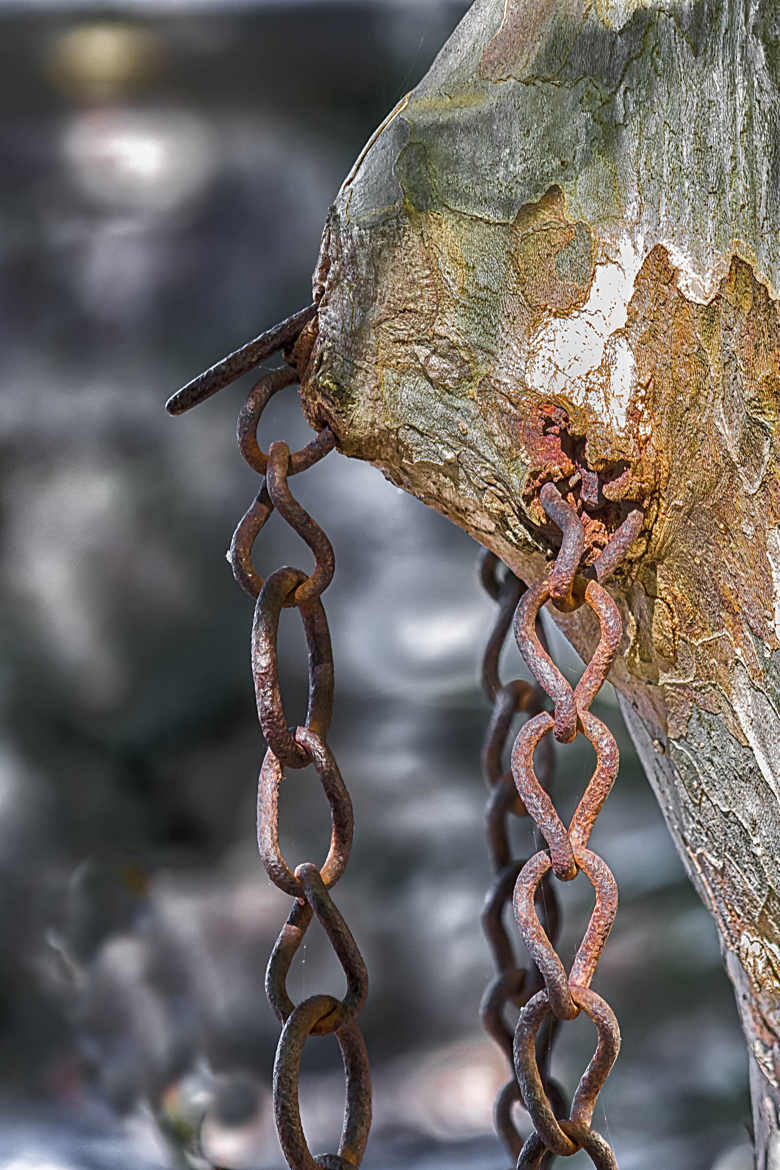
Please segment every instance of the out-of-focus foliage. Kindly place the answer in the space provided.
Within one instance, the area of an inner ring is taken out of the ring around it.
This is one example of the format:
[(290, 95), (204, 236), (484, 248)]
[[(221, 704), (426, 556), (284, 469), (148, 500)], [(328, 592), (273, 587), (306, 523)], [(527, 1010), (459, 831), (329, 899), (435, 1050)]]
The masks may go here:
[[(267, 884), (254, 852), (254, 777), (262, 751), (247, 668), (251, 606), (233, 583), (222, 556), (234, 524), (256, 488), (232, 443), (240, 386), (177, 422), (163, 414), (165, 396), (206, 364), (305, 302), (327, 204), (373, 126), (422, 73), (465, 5), (370, 3), (178, 9), (162, 4), (106, 17), (63, 7), (0, 10), (2, 312), (0, 316), (2, 534), (0, 815), (1, 1165), (15, 1169), (172, 1166), (198, 1143), (232, 1166), (278, 1166), (267, 1090), (277, 1027), (261, 993), (264, 962), (287, 905)], [(478, 749), (486, 715), (475, 673), (491, 611), (473, 576), (474, 548), (462, 534), (365, 468), (334, 455), (295, 486), (334, 539), (338, 575), (325, 600), (333, 623), (338, 685), (334, 741), (357, 806), (355, 857), (338, 895), (369, 962), (373, 989), (363, 1017), (376, 1073), (377, 1127), (367, 1166), (503, 1165), (490, 1130), (490, 1103), (504, 1069), (476, 1023), (479, 997), (490, 966), (478, 921), (488, 869), (480, 839), (483, 798)], [(628, 744), (623, 744), (624, 771), (599, 828), (599, 846), (621, 881), (622, 913), (598, 975), (624, 1022), (624, 1051), (597, 1120), (628, 1170), (670, 1165), (709, 1170), (718, 1151), (744, 1140), (747, 1109), (741, 1039), (710, 923), (689, 889)], [(307, 1059), (306, 1120), (318, 1149), (337, 1133), (342, 1088), (335, 1045), (323, 1040)], [(324, 808), (298, 773), (285, 794), (286, 849), (298, 860), (321, 851)], [(312, 932), (290, 986), (296, 996), (340, 985)], [(300, 635), (292, 624), (282, 632), (289, 711), (304, 703)], [(271, 522), (257, 548), (265, 566), (299, 562), (302, 549)], [(293, 394), (270, 409), (266, 433), (298, 440), (304, 433)], [(560, 1056), (560, 1073), (570, 1084), (593, 1039), (584, 1027)], [(578, 884), (566, 901), (568, 945), (575, 945), (588, 908)], [(559, 786), (564, 805), (588, 760), (562, 753)]]

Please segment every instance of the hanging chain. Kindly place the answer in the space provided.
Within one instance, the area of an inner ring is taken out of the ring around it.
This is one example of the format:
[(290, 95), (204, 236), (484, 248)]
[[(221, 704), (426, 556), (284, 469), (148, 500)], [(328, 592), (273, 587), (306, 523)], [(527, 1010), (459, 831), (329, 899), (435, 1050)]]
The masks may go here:
[[(354, 1170), (362, 1162), (371, 1123), (371, 1092), (368, 1059), (357, 1017), (367, 995), (368, 978), (364, 962), (352, 934), (328, 892), (343, 874), (349, 858), (353, 833), (352, 802), (326, 739), (332, 716), (334, 678), (330, 634), (321, 596), (334, 575), (334, 553), (327, 536), (291, 494), (289, 477), (314, 465), (333, 448), (336, 439), (327, 426), (301, 451), (291, 454), (285, 442), (273, 442), (266, 456), (257, 443), (257, 427), (267, 402), (279, 390), (297, 381), (295, 370), (285, 367), (265, 375), (253, 388), (238, 418), (238, 442), (246, 462), (265, 477), (260, 492), (236, 528), (229, 555), (236, 580), (256, 600), (251, 643), (252, 668), (259, 720), (267, 745), (258, 783), (257, 831), (260, 856), (271, 881), (295, 901), (272, 951), (266, 974), (266, 992), (272, 1008), (283, 1026), (274, 1064), (273, 1085), (275, 1119), (280, 1143), (290, 1170)], [(340, 1047), (347, 1086), (344, 1122), (337, 1155), (311, 1156), (302, 1127), (299, 1102), (299, 1072), (303, 1048), (309, 1036), (335, 1035)], [(330, 806), (331, 836), (329, 852), (321, 867), (307, 861), (292, 871), (281, 852), (279, 841), (279, 793), (287, 769), (298, 769), (313, 765)], [(342, 1001), (330, 995), (314, 995), (295, 1005), (287, 992), (287, 973), (314, 916), (320, 922), (344, 971), (348, 990)], [(308, 649), (308, 706), (304, 724), (290, 729), (280, 691), (277, 644), (280, 616), (284, 607), (299, 610)], [(315, 557), (315, 569), (310, 576), (298, 568), (281, 567), (263, 581), (253, 566), (251, 552), (257, 536), (274, 509), (301, 536)]]
[[(601, 583), (618, 566), (641, 528), (643, 513), (638, 509), (632, 510), (592, 565), (596, 580), (589, 580), (583, 594), (575, 588), (575, 576), (583, 558), (586, 531), (577, 512), (549, 482), (540, 491), (540, 500), (548, 516), (562, 531), (561, 549), (549, 573), (521, 596), (515, 615), (514, 630), (519, 649), (542, 691), (553, 700), (554, 712), (540, 711), (525, 722), (512, 749), (512, 772), (519, 797), (537, 825), (549, 848), (536, 853), (521, 869), (514, 888), (514, 912), (520, 934), (540, 974), (544, 986), (523, 1005), (514, 1035), (514, 1066), (522, 1098), (535, 1130), (520, 1152), (516, 1170), (539, 1168), (549, 1154), (568, 1156), (585, 1148), (597, 1170), (618, 1170), (609, 1144), (591, 1127), (596, 1100), (618, 1054), (620, 1039), (618, 1023), (608, 1003), (589, 987), (617, 912), (617, 883), (604, 861), (587, 847), (592, 828), (617, 776), (619, 755), (615, 737), (590, 709), (619, 649), (623, 631), (619, 608)], [(547, 1021), (574, 1019), (583, 1010), (597, 1029), (597, 1049), (576, 1089), (568, 1119), (564, 1119), (551, 1098), (537, 1054), (540, 1030)], [(582, 870), (595, 890), (595, 908), (568, 975), (536, 910), (539, 893), (551, 873), (561, 881), (571, 881)], [(586, 604), (599, 621), (599, 644), (574, 690), (553, 663), (535, 630), (540, 610), (549, 599), (568, 612)], [(562, 823), (543, 781), (534, 769), (534, 755), (551, 731), (561, 743), (569, 743), (582, 733), (595, 749), (597, 764), (568, 827)]]
[[(480, 556), (480, 578), (484, 589), (497, 604), (498, 612), (484, 652), (481, 675), (484, 692), (493, 707), (482, 750), (482, 768), (489, 792), (485, 816), (488, 848), (494, 876), (482, 914), (483, 929), (493, 954), (496, 973), (488, 984), (479, 1010), (485, 1028), (506, 1056), (512, 1076), (497, 1097), (494, 1109), (495, 1127), (514, 1161), (525, 1143), (513, 1119), (513, 1107), (522, 1099), (513, 1066), (513, 1033), (504, 1016), (509, 1005), (519, 1009), (545, 986), (538, 970), (532, 963), (530, 971), (519, 965), (504, 920), (505, 910), (512, 901), (515, 883), (526, 862), (513, 858), (510, 841), (510, 820), (529, 815), (516, 790), (512, 773), (504, 764), (504, 755), (513, 721), (520, 712), (532, 717), (541, 711), (544, 696), (539, 687), (518, 679), (502, 685), (499, 674), (499, 663), (517, 605), (527, 587), (508, 569), (499, 577), (500, 562), (495, 555), (485, 550)], [(560, 1114), (564, 1104), (562, 1090), (548, 1075), (550, 1050), (559, 1022), (551, 1014), (542, 1022), (536, 1043), (538, 1065), (545, 1090)], [(559, 930), (559, 906), (549, 873), (541, 881), (537, 899), (541, 923), (554, 946)], [(543, 787), (549, 792), (554, 763), (550, 740), (543, 741), (538, 776)], [(543, 1165), (548, 1165), (553, 1155), (548, 1155)]]
[[(271, 953), (265, 980), (267, 999), (282, 1025), (273, 1071), (273, 1094), (276, 1128), (283, 1154), (291, 1170), (356, 1170), (362, 1161), (371, 1125), (371, 1087), (367, 1053), (357, 1017), (367, 995), (368, 976), (361, 952), (329, 893), (347, 866), (353, 837), (352, 803), (327, 740), (332, 713), (334, 678), (330, 633), (321, 597), (334, 575), (334, 553), (326, 534), (292, 495), (288, 478), (318, 463), (337, 443), (327, 425), (305, 448), (292, 454), (284, 442), (273, 442), (266, 455), (258, 445), (257, 430), (265, 406), (277, 392), (298, 382), (296, 370), (287, 364), (262, 376), (253, 388), (238, 418), (237, 437), (244, 460), (264, 478), (259, 492), (235, 530), (228, 556), (236, 581), (256, 601), (251, 641), (251, 661), (259, 720), (267, 746), (258, 782), (257, 835), (260, 856), (270, 880), (295, 901)], [(302, 1128), (299, 1097), (299, 1069), (307, 1038), (335, 1034), (340, 1047), (346, 1082), (345, 1114), (337, 1153), (312, 1157)], [(322, 867), (306, 861), (292, 870), (281, 852), (279, 840), (279, 796), (286, 770), (303, 768), (312, 764), (330, 806), (331, 834), (329, 851)], [(314, 312), (312, 305), (198, 376), (168, 402), (169, 413), (179, 414), (207, 398), (282, 347), (287, 358)], [(312, 995), (296, 1005), (287, 991), (287, 975), (313, 917), (320, 922), (345, 973), (347, 989), (343, 1000), (329, 995)], [(280, 688), (277, 641), (281, 610), (298, 609), (307, 643), (308, 703), (304, 724), (289, 728)], [(298, 533), (314, 555), (315, 567), (311, 575), (297, 568), (281, 567), (264, 580), (252, 564), (254, 542), (274, 510)]]

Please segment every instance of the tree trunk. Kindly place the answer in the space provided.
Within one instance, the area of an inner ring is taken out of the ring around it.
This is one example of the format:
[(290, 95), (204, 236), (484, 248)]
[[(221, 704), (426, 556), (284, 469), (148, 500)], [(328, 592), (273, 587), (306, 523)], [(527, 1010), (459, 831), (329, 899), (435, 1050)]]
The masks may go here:
[[(665, 0), (477, 0), (418, 87), (398, 105), (365, 149), (331, 209), (314, 284), (320, 312), (299, 347), (303, 399), (312, 423), (328, 419), (344, 452), (374, 462), (394, 481), (456, 521), (528, 579), (541, 573), (555, 537), (537, 501), (538, 488), (550, 479), (585, 507), (589, 548), (597, 552), (633, 503), (645, 507), (644, 530), (614, 590), (627, 619), (626, 653), (614, 676), (633, 738), (692, 880), (716, 920), (750, 1051), (758, 1168), (780, 1166), (780, 481), (778, 474), (780, 379), (780, 144), (780, 12), (774, 0)], [(556, 617), (575, 646), (587, 655), (595, 636), (586, 616)]]

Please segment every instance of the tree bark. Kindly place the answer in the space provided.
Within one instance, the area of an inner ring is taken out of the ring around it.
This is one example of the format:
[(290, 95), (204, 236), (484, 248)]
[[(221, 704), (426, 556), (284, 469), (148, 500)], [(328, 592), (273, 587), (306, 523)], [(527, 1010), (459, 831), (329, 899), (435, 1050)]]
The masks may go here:
[[(750, 1052), (758, 1168), (780, 1167), (780, 428), (780, 247), (780, 12), (774, 0), (505, 0), (477, 0), (418, 87), (401, 101), (364, 150), (330, 210), (314, 285), (320, 311), (299, 345), (304, 405), (313, 424), (328, 420), (344, 452), (376, 463), (390, 479), (449, 516), (528, 580), (542, 572), (556, 538), (536, 499), (540, 486), (550, 479), (585, 508), (589, 549), (595, 554), (636, 501), (645, 508), (645, 528), (614, 588), (627, 622), (626, 655), (614, 673), (628, 725), (691, 878), (716, 921)], [(585, 615), (555, 617), (583, 655), (593, 647), (595, 631)]]

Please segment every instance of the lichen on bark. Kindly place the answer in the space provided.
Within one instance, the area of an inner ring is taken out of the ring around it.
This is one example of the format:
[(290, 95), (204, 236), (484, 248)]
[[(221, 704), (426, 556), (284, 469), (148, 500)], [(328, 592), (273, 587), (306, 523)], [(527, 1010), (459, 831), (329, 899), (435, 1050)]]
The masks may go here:
[[(615, 589), (627, 620), (626, 656), (613, 673), (635, 738), (687, 868), (718, 925), (753, 1060), (758, 1165), (767, 1164), (780, 1100), (780, 672), (780, 318), (777, 307), (780, 284), (780, 9), (768, 0), (596, 0), (477, 0), (418, 87), (402, 100), (363, 152), (331, 208), (314, 285), (320, 311), (307, 340), (302, 395), (312, 421), (328, 420), (346, 453), (373, 461), (395, 482), (446, 514), (528, 578), (542, 571), (555, 539), (536, 498), (547, 479), (586, 504), (589, 549), (598, 550), (634, 502), (646, 508), (644, 530)], [(586, 620), (558, 616), (574, 645), (587, 654), (595, 633)]]

